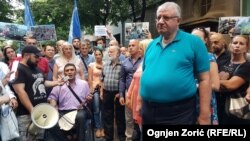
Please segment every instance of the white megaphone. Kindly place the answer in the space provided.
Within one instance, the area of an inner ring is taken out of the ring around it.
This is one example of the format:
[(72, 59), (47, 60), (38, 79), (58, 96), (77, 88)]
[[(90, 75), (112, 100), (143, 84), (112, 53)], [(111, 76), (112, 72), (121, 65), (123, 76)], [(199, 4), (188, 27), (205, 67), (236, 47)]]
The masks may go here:
[(56, 125), (59, 119), (59, 114), (56, 108), (47, 103), (42, 103), (37, 105), (32, 109), (31, 116), (32, 121), (31, 125), (28, 128), (28, 132), (33, 135), (38, 135), (41, 129), (47, 129), (51, 128)]

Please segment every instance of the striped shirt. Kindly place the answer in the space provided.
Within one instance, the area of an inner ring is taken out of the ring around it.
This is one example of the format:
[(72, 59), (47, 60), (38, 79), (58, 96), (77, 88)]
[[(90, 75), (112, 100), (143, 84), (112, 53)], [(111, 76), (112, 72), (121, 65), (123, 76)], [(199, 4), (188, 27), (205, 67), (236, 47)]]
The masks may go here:
[(103, 74), (103, 79), (104, 89), (110, 91), (119, 91), (119, 82), (121, 75), (121, 63), (119, 62), (113, 66), (111, 62), (109, 62), (104, 64), (103, 71), (102, 76)]

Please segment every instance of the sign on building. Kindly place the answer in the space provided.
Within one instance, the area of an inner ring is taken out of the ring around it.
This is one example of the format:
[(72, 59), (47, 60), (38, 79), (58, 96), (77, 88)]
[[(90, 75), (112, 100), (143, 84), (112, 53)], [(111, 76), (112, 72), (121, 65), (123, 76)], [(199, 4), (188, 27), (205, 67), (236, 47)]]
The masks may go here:
[(26, 34), (27, 30), (27, 26), (23, 25), (15, 24), (12, 23), (8, 23), (0, 22), (0, 40), (21, 40), (19, 41), (23, 40), (23, 39)]
[(36, 26), (31, 26), (29, 30), (28, 28), (28, 33), (33, 35), (38, 41), (43, 41), (47, 40), (56, 41), (57, 39), (55, 27), (55, 25), (38, 25)]

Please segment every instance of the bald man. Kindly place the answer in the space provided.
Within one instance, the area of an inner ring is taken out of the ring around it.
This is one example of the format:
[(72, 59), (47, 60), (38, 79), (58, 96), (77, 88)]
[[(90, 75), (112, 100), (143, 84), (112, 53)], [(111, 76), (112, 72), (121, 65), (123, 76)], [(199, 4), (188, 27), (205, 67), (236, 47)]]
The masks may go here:
[(214, 55), (215, 53), (217, 63), (218, 65), (219, 73), (222, 69), (222, 68), (224, 65), (229, 63), (231, 59), (231, 55), (227, 48), (226, 40), (225, 39), (223, 35), (219, 33), (213, 33), (210, 37), (211, 44), (211, 48), (212, 48)]
[[(134, 74), (138, 67), (141, 63), (143, 59), (140, 54), (139, 47), (139, 40), (135, 39), (131, 39), (129, 42), (128, 48), (130, 55), (131, 56), (127, 58), (122, 62), (121, 77), (119, 81), (119, 87), (120, 101), (121, 105), (125, 105), (125, 100), (127, 91), (130, 85)], [(128, 141), (132, 140), (133, 136), (134, 128), (134, 122), (132, 116), (132, 111), (129, 107), (125, 106), (126, 125), (126, 141)]]

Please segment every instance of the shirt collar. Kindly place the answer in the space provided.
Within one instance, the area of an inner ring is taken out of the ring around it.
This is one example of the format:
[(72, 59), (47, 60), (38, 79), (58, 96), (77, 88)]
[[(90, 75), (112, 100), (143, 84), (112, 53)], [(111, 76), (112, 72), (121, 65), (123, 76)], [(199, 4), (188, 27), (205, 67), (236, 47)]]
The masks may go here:
[[(179, 29), (178, 28), (176, 35), (174, 39), (170, 44), (174, 42), (176, 42), (180, 41), (183, 35), (181, 30)], [(157, 39), (156, 37), (156, 41), (158, 45), (161, 45), (162, 40), (163, 36), (161, 34)]]
[(87, 58), (85, 59), (89, 58), (89, 54), (85, 57), (81, 54), (79, 55), (83, 58)]
[[(121, 62), (119, 61), (115, 64), (117, 65), (121, 65)], [(109, 63), (110, 67), (112, 65), (112, 61), (110, 61)]]
[(74, 81), (70, 83), (69, 81), (65, 83), (66, 85), (67, 87), (67, 85), (74, 86), (75, 86), (77, 82), (76, 83), (77, 79), (76, 77)]
[(49, 63), (54, 63), (56, 61), (53, 59), (48, 60)]
[[(128, 60), (132, 62), (133, 59), (131, 57), (127, 58), (130, 59)], [(135, 61), (139, 60), (143, 59), (141, 58), (143, 57), (137, 57), (139, 58)]]

